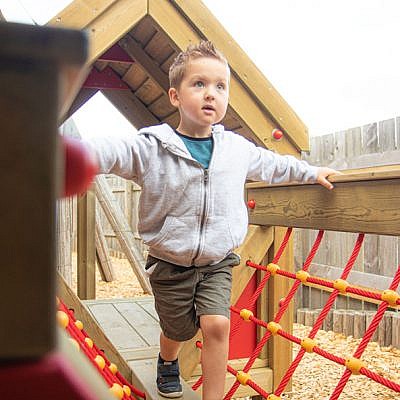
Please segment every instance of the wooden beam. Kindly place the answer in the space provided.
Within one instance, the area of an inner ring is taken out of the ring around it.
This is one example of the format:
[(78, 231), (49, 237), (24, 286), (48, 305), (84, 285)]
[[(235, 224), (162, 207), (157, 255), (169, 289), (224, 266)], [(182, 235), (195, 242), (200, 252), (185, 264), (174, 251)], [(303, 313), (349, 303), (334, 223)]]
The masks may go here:
[[(298, 151), (285, 136), (281, 141), (274, 141), (272, 138), (272, 130), (276, 128), (276, 124), (261, 105), (254, 99), (235, 75), (231, 75), (230, 99), (229, 104), (233, 110), (250, 129), (257, 138), (258, 143), (262, 143), (267, 147), (276, 150), (281, 153), (298, 155)], [(172, 3), (166, 0), (149, 0), (149, 14), (161, 28), (171, 39), (179, 49), (184, 49), (191, 43), (195, 43), (204, 38), (204, 37), (197, 32), (184, 16), (179, 13)]]
[(96, 89), (81, 88), (81, 89), (75, 98), (67, 112), (66, 116), (65, 114), (65, 119), (67, 119), (70, 117), (82, 106), (99, 91)]
[[(233, 269), (233, 281), (231, 301), (234, 305), (239, 298), (243, 290), (254, 272), (255, 271), (245, 265), (246, 261), (249, 259), (256, 263), (260, 262), (268, 251), (273, 239), (273, 232), (272, 228), (255, 226), (250, 226), (244, 243), (237, 249), (237, 253), (241, 256), (241, 265)], [(195, 345), (197, 340), (202, 340), (201, 331), (191, 340), (186, 342), (182, 348), (179, 355), (181, 373), (184, 379), (190, 379), (200, 360), (200, 352)]]
[(136, 129), (140, 129), (144, 127), (155, 125), (161, 123), (146, 107), (132, 92), (128, 91), (102, 90), (102, 92), (107, 99), (128, 119)]
[(91, 42), (90, 50), (87, 63), (91, 64), (108, 49), (113, 45), (136, 25), (147, 13), (147, 0), (76, 0), (49, 21), (48, 25), (57, 26), (64, 26), (87, 31)]
[(276, 127), (281, 127), (287, 134), (298, 150), (309, 151), (308, 130), (298, 116), (273, 86), (230, 35), (222, 25), (202, 2), (196, 1), (175, 0), (171, 2), (175, 7), (177, 11), (184, 15), (192, 26), (201, 36), (210, 40), (223, 52), (228, 59), (234, 74), (255, 100), (266, 111), (271, 114), (275, 122)]
[(262, 225), (276, 225), (339, 231), (372, 233), (386, 235), (400, 235), (400, 214), (399, 210), (400, 198), (400, 175), (398, 169), (384, 171), (372, 172), (365, 172), (359, 171), (350, 175), (341, 175), (335, 176), (330, 179), (335, 185), (334, 191), (329, 191), (319, 185), (269, 185), (257, 183), (247, 185), (247, 197), (256, 201), (256, 207), (248, 212), (251, 223)]
[(54, 25), (67, 26), (71, 28), (80, 30), (84, 29), (97, 18), (119, 0), (74, 0), (56, 15), (47, 23), (50, 25)]
[(96, 296), (96, 285), (95, 268), (96, 257), (95, 234), (95, 209), (96, 207), (94, 191), (92, 187), (85, 194), (78, 196), (77, 207), (77, 228), (78, 232), (77, 237), (77, 260), (77, 278), (78, 296), (82, 299), (94, 299)]
[(153, 60), (133, 38), (128, 34), (123, 37), (119, 42), (119, 44), (131, 58), (135, 60), (147, 73), (157, 84), (161, 90), (167, 93), (169, 88), (169, 79), (167, 74), (163, 72), (157, 64)]

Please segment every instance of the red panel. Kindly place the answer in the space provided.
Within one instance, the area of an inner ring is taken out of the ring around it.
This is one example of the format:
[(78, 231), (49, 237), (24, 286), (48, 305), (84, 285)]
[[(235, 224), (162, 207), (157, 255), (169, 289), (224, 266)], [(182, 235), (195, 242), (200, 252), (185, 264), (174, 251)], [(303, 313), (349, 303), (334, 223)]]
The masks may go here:
[(132, 63), (135, 61), (117, 44), (116, 44), (110, 48), (100, 56), (97, 60), (100, 61), (106, 61), (121, 62)]
[[(246, 358), (250, 356), (257, 344), (257, 328), (255, 323), (249, 322), (241, 321), (240, 328), (234, 337), (230, 346), (229, 359)], [(250, 280), (236, 304), (239, 309), (243, 308), (247, 308), (248, 301), (255, 291), (257, 287), (257, 278), (255, 273)], [(238, 314), (231, 312), (231, 326), (235, 326), (237, 320), (242, 320)], [(256, 317), (257, 305), (255, 305), (250, 309)]]
[(19, 362), (0, 366), (0, 399), (24, 400), (29, 399), (79, 400), (97, 400), (97, 396), (91, 392), (89, 388), (78, 374), (70, 363), (62, 354), (56, 353), (52, 353), (37, 361)]
[(82, 87), (85, 88), (108, 89), (129, 90), (129, 86), (123, 81), (121, 79), (110, 67), (106, 67), (103, 71), (99, 71), (93, 67)]

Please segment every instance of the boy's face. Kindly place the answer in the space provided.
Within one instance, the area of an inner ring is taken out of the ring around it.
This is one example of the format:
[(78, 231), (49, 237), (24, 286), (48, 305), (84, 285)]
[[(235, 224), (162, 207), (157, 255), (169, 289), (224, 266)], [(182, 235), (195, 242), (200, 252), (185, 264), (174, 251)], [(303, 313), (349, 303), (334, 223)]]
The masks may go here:
[(184, 76), (179, 88), (171, 88), (169, 91), (170, 102), (179, 109), (181, 120), (178, 129), (181, 133), (191, 136), (196, 136), (200, 137), (209, 136), (211, 132), (211, 125), (220, 122), (225, 115), (228, 106), (229, 88), (229, 70), (226, 64), (218, 59), (207, 57), (202, 57), (191, 60), (187, 66)]

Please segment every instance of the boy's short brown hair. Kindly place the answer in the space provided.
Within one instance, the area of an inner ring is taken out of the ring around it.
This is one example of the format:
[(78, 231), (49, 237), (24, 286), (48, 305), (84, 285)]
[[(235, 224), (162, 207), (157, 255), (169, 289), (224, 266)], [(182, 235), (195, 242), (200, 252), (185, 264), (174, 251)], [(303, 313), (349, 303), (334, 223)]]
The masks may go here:
[(209, 41), (203, 40), (197, 44), (193, 44), (188, 46), (186, 50), (179, 53), (172, 64), (169, 69), (169, 75), (170, 87), (178, 88), (183, 79), (186, 68), (188, 64), (191, 59), (195, 59), (203, 57), (208, 57), (215, 58), (226, 64), (228, 68), (228, 63), (224, 55), (220, 51), (216, 49), (213, 43)]

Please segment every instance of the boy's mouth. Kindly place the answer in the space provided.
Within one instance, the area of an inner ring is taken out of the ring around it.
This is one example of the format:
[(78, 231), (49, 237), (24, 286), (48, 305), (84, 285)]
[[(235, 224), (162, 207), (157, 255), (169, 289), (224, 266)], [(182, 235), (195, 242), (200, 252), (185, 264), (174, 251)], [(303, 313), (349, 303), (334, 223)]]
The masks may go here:
[(201, 108), (204, 110), (215, 111), (215, 108), (213, 106), (209, 105), (206, 105)]

